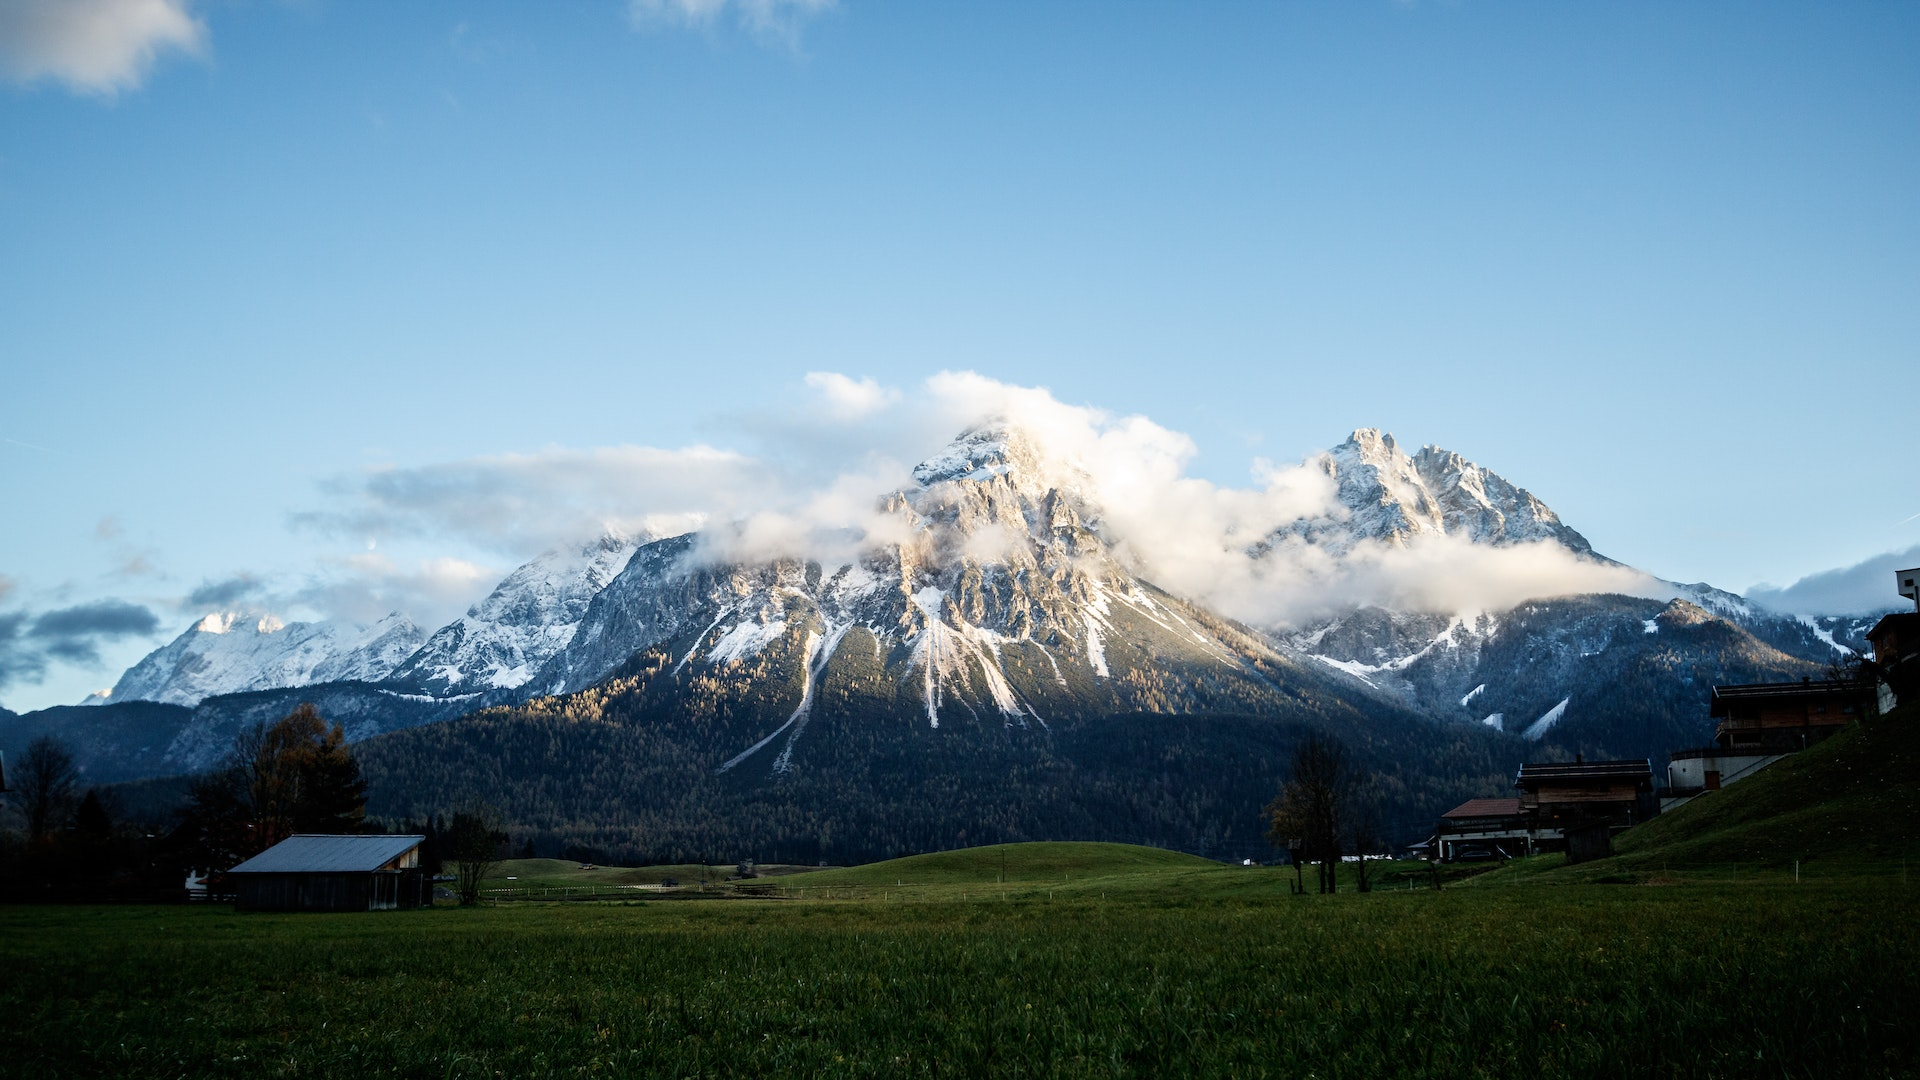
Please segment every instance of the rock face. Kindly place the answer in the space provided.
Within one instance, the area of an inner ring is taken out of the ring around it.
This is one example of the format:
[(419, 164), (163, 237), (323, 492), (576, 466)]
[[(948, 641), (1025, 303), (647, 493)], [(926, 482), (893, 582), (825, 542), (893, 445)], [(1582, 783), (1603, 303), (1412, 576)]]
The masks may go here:
[(521, 687), (570, 642), (592, 599), (619, 573), (640, 543), (627, 535), (610, 532), (581, 547), (551, 550), (517, 569), (462, 617), (436, 632), (412, 655), (393, 669), (387, 680), (397, 688), (438, 698)]
[(1582, 555), (1593, 556), (1589, 542), (1528, 491), (1450, 451), (1429, 445), (1411, 458), (1400, 449), (1392, 435), (1361, 428), (1340, 445), (1307, 461), (1337, 482), (1337, 498), (1345, 515), (1303, 519), (1278, 531), (1273, 539), (1294, 536), (1339, 553), (1365, 539), (1403, 545), (1423, 535), (1443, 534), (1494, 545), (1550, 540)]
[(1598, 757), (1651, 757), (1661, 761), (1668, 751), (1707, 743), (1713, 729), (1706, 702), (1711, 684), (1821, 677), (1829, 650), (1807, 627), (1789, 620), (1761, 619), (1749, 627), (1680, 597), (1666, 602), (1635, 597), (1591, 595), (1535, 600), (1501, 612), (1456, 616), (1396, 613), (1376, 608), (1356, 610), (1290, 642), (1328, 667), (1399, 699), (1439, 721), (1474, 724), (1520, 736), (1530, 756), (1582, 753)]
[(122, 676), (107, 697), (89, 697), (89, 704), (138, 700), (190, 706), (216, 695), (348, 680), (373, 681), (383, 679), (420, 646), (425, 634), (408, 618), (396, 612), (367, 627), (332, 621), (284, 623), (265, 613), (219, 612), (206, 615), (172, 642), (149, 654)]

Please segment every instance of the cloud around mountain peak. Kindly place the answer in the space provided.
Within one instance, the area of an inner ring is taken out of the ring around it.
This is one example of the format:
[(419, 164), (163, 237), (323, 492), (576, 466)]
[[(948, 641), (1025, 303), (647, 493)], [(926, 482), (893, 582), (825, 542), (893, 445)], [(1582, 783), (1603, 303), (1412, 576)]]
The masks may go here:
[[(941, 372), (909, 392), (829, 372), (807, 376), (813, 404), (773, 425), (737, 417), (747, 452), (710, 446), (559, 448), (368, 472), (331, 483), (332, 507), (300, 516), (302, 525), (348, 535), (442, 536), (525, 557), (613, 526), (637, 535), (673, 535), (698, 530), (708, 559), (741, 563), (790, 556), (844, 564), (872, 548), (900, 542), (901, 520), (884, 506), (889, 492), (996, 470), (1036, 492), (1061, 490), (1121, 562), (1155, 583), (1248, 622), (1279, 626), (1359, 603), (1453, 611), (1497, 609), (1536, 596), (1586, 592), (1659, 593), (1661, 586), (1644, 573), (1589, 557), (1581, 539), (1527, 493), (1449, 453), (1410, 459), (1388, 434), (1362, 428), (1342, 447), (1291, 465), (1253, 461), (1248, 486), (1224, 486), (1189, 474), (1198, 449), (1192, 438), (1149, 419), (1061, 401), (1045, 388), (1013, 385), (972, 372)], [(945, 446), (929, 444), (935, 432), (962, 433)]]

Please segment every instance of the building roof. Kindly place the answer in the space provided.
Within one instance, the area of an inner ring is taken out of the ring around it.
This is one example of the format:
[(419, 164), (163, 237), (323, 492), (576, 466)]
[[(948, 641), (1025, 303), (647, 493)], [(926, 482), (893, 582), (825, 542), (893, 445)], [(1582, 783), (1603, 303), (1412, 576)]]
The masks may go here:
[[(1894, 632), (1920, 633), (1920, 612), (1896, 612), (1883, 617), (1865, 634), (1870, 641), (1874, 641), (1885, 633)], [(1884, 660), (1889, 658), (1878, 658)]]
[(1736, 701), (1815, 699), (1852, 696), (1858, 692), (1858, 688), (1848, 684), (1826, 679), (1816, 681), (1805, 679), (1795, 682), (1725, 685), (1715, 685), (1712, 689), (1710, 715), (1714, 717), (1724, 716), (1730, 704)]
[(1477, 818), (1501, 818), (1518, 816), (1521, 811), (1521, 801), (1517, 798), (1475, 798), (1467, 801), (1442, 816), (1446, 819)]
[(336, 835), (300, 834), (288, 838), (233, 868), (229, 873), (274, 873), (363, 872), (376, 870), (423, 842), (426, 837), (418, 835)]
[(1525, 786), (1529, 781), (1580, 779), (1624, 778), (1646, 779), (1653, 775), (1648, 759), (1589, 762), (1528, 763), (1521, 765), (1515, 786)]

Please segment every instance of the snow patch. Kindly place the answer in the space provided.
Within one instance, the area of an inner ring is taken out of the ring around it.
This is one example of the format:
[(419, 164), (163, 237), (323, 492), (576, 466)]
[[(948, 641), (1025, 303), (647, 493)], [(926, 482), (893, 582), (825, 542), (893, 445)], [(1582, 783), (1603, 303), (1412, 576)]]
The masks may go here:
[(1104, 643), (1098, 628), (1092, 619), (1088, 619), (1086, 626), (1086, 645), (1089, 662), (1096, 675), (1103, 678), (1110, 678), (1110, 672), (1105, 658)]
[(1647, 619), (1643, 621), (1643, 632), (1650, 635), (1659, 633), (1659, 628), (1657, 619)]
[(1482, 683), (1471, 690), (1460, 699), (1460, 704), (1463, 708), (1468, 706), (1476, 698), (1484, 692), (1486, 688), (1486, 684)]
[(1348, 674), (1371, 686), (1378, 686), (1368, 675), (1378, 671), (1378, 668), (1351, 661), (1343, 661), (1324, 656), (1315, 655), (1314, 659)]
[(768, 645), (782, 637), (786, 630), (786, 620), (781, 618), (762, 623), (753, 620), (738, 623), (724, 634), (707, 653), (707, 660), (714, 664), (734, 662), (756, 654)]
[(1564, 717), (1570, 698), (1564, 698), (1560, 702), (1543, 714), (1523, 731), (1522, 737), (1530, 741), (1538, 741)]
[(1845, 656), (1854, 655), (1854, 651), (1848, 647), (1836, 641), (1831, 632), (1822, 628), (1814, 617), (1803, 615), (1799, 619), (1809, 627), (1817, 638), (1834, 650)]
[(1484, 725), (1499, 731), (1504, 731), (1504, 713), (1500, 712), (1494, 712), (1483, 718), (1480, 722)]

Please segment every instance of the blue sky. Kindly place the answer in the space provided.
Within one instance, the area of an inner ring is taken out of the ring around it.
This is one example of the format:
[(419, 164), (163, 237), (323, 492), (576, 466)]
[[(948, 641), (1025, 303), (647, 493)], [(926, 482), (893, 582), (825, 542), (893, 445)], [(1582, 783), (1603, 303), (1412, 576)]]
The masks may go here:
[[(1904, 479), (1920, 323), (1920, 8), (1910, 4), (1131, 3), (591, 2), (568, 4), (0, 0), (0, 576), (0, 702), (17, 709), (77, 700), (221, 598), (348, 616), (403, 605), (426, 621), (458, 611), (538, 544), (540, 531), (485, 519), (505, 470), (643, 515), (699, 501), (620, 474), (626, 467), (687, 476), (687, 447), (835, 474), (870, 463), (869, 435), (899, 459), (953, 434), (908, 423), (937, 373), (965, 371), (1187, 435), (1191, 477), (1245, 487), (1257, 459), (1294, 462), (1367, 425), (1458, 451), (1535, 492), (1606, 554), (1669, 578), (1749, 590), (1920, 550), (1920, 494)], [(370, 476), (435, 487), (443, 512), (369, 518)], [(863, 379), (901, 415), (882, 431), (845, 395)], [(536, 498), (513, 513), (555, 519)]]

